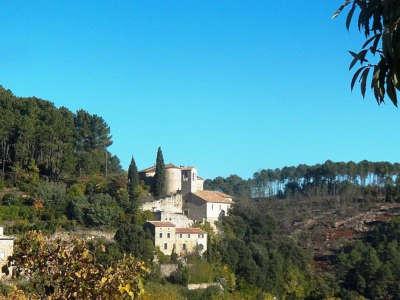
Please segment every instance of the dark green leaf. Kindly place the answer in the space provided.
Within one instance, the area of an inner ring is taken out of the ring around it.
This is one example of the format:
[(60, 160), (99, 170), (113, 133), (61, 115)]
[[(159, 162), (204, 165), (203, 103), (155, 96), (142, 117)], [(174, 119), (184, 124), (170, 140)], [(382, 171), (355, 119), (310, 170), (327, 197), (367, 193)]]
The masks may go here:
[(386, 77), (387, 93), (393, 104), (397, 107), (397, 95), (396, 90), (393, 83), (391, 74), (388, 74), (387, 79)]
[(351, 84), (351, 90), (353, 90), (355, 83), (359, 75), (366, 67), (364, 67), (366, 66), (362, 67), (356, 71), (352, 79)]
[(366, 89), (366, 85), (368, 74), (370, 69), (368, 66), (363, 72), (360, 78), (361, 82), (361, 91), (363, 98), (365, 97)]
[(354, 14), (356, 7), (356, 2), (353, 2), (353, 4), (347, 16), (346, 21), (346, 28), (349, 30), (352, 18)]

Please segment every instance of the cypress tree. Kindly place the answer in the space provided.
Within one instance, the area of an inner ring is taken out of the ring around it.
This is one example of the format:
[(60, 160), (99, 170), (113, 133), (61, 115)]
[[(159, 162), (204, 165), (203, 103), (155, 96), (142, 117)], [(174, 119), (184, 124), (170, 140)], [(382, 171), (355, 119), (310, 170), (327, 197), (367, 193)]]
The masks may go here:
[(153, 192), (154, 196), (158, 197), (163, 195), (165, 190), (165, 166), (162, 151), (160, 146), (157, 151), (156, 166), (154, 179), (154, 183)]
[(130, 203), (132, 206), (134, 211), (137, 207), (138, 190), (139, 184), (139, 177), (137, 167), (134, 159), (133, 156), (128, 170), (128, 179), (127, 188), (129, 196)]

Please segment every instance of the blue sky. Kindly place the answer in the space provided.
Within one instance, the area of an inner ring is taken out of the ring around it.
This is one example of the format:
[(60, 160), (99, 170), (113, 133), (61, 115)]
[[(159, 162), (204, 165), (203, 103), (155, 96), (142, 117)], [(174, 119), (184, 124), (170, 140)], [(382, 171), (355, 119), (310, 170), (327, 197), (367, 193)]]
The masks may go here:
[(166, 162), (197, 166), (204, 177), (226, 176), (232, 174), (248, 177), (261, 168), (273, 168), (302, 163), (314, 164), (328, 160), (397, 160), (399, 145), (399, 111), (389, 104), (378, 107), (370, 95), (363, 101), (358, 91), (351, 93), (349, 88), (348, 49), (358, 49), (362, 40), (356, 31), (346, 32), (343, 17), (333, 21), (329, 18), (342, 1), (308, 1), (300, 0), (254, 1), (215, 0), (185, 1), (180, 0), (112, 1), (40, 1), (3, 0), (1, 12), (0, 83), (19, 96), (37, 96), (74, 110), (82, 108), (102, 116), (110, 125), (114, 142), (110, 150), (119, 156), (125, 169), (133, 154), (140, 168), (153, 164), (157, 147), (161, 144)]

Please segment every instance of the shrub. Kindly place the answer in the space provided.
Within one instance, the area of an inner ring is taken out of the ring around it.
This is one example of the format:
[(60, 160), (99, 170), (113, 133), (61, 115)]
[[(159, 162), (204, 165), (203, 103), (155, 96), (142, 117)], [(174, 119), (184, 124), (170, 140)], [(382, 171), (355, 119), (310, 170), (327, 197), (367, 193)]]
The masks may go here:
[(17, 194), (13, 193), (8, 193), (4, 195), (1, 202), (2, 205), (6, 205), (8, 206), (21, 204), (22, 203), (21, 199)]

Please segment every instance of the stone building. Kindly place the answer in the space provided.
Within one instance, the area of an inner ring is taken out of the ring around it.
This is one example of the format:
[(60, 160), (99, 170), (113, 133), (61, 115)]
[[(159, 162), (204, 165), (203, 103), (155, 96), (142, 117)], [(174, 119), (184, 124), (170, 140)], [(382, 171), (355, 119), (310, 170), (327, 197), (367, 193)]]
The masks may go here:
[[(141, 209), (155, 212), (156, 220), (164, 222), (170, 223), (181, 229), (190, 227), (196, 221), (204, 223), (208, 221), (216, 232), (216, 221), (222, 216), (227, 215), (233, 203), (232, 197), (221, 192), (215, 191), (207, 191), (203, 190), (203, 186), (204, 180), (198, 176), (197, 169), (193, 167), (176, 166), (168, 163), (165, 167), (165, 175), (166, 195), (152, 201), (146, 202), (141, 204)], [(154, 179), (155, 173), (155, 166), (139, 171), (140, 178), (147, 184), (151, 185)], [(167, 253), (171, 252), (169, 240), (159, 240), (155, 242), (160, 242), (159, 247)], [(172, 227), (165, 227), (164, 229), (160, 228), (156, 230), (171, 230)], [(185, 247), (192, 243), (191, 239), (185, 243)], [(180, 252), (178, 242), (174, 244)], [(165, 243), (167, 248), (164, 249)]]
[(202, 255), (207, 249), (207, 233), (199, 228), (186, 228), (176, 227), (172, 222), (156, 221), (148, 221), (145, 225), (146, 228), (150, 229), (154, 237), (154, 245), (159, 248), (162, 253), (166, 255), (170, 255), (174, 252), (179, 255), (183, 255), (197, 251)]
[[(177, 166), (171, 163), (165, 165), (165, 195), (172, 195), (178, 193), (184, 195), (191, 192), (194, 192), (203, 190), (203, 186), (204, 180), (197, 175), (197, 170), (193, 167)], [(140, 179), (144, 181), (147, 185), (151, 185), (154, 179), (155, 173), (155, 165), (139, 172)]]
[(199, 191), (194, 193), (191, 193), (185, 196), (183, 204), (183, 210), (185, 215), (190, 219), (197, 221), (203, 222), (208, 221), (215, 229), (215, 222), (221, 217), (227, 215), (230, 208), (233, 203), (232, 197), (224, 193), (216, 191)]
[(0, 227), (0, 276), (1, 278), (3, 274), (4, 275), (1, 271), (1, 269), (7, 262), (8, 257), (13, 255), (14, 238), (10, 237), (4, 235), (4, 232), (3, 227)]

